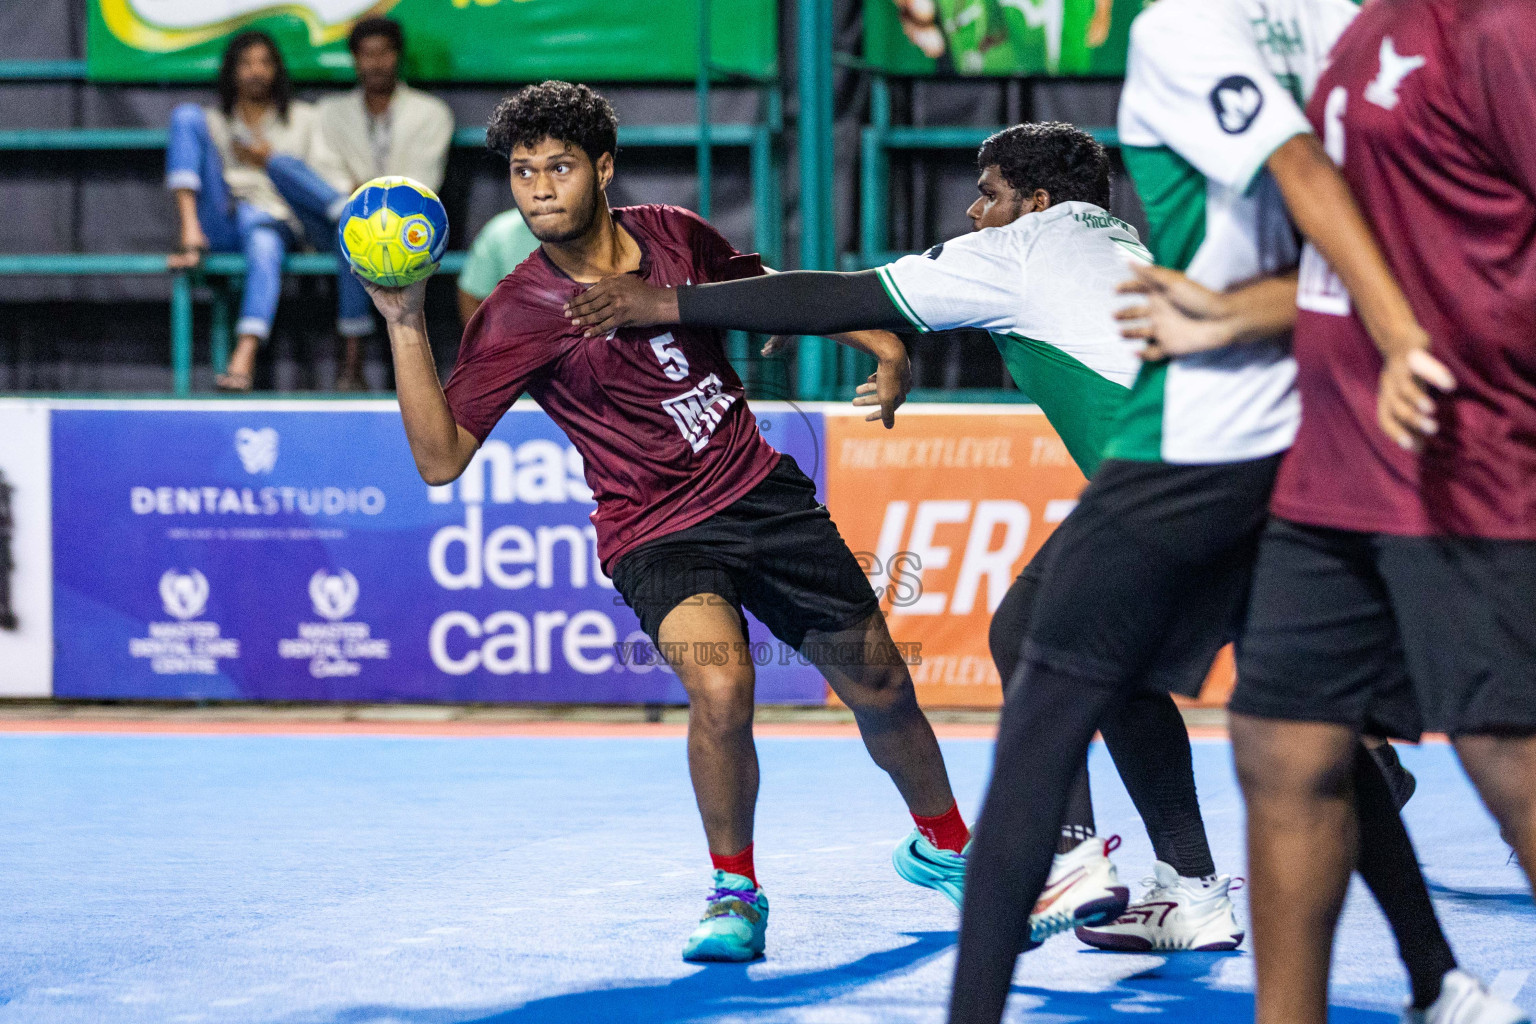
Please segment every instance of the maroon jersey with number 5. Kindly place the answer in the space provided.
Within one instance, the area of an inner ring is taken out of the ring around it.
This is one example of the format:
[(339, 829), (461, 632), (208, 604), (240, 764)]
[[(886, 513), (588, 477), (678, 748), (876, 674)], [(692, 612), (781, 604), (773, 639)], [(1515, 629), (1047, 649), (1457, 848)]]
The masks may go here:
[[(586, 479), (599, 506), (592, 515), (603, 570), (638, 544), (684, 529), (723, 509), (755, 487), (775, 467), (780, 455), (761, 437), (742, 385), (725, 354), (721, 330), (683, 326), (624, 329), (609, 337), (584, 338), (563, 313), (563, 305), (586, 288), (566, 275), (539, 248), (498, 285), (467, 325), (456, 364), (444, 391), (456, 422), (483, 441), (506, 410), (526, 391), (557, 424), (584, 458)], [(615, 221), (638, 242), (642, 255), (639, 275), (653, 285), (676, 286), (757, 276), (765, 272), (757, 255), (741, 255), (705, 220), (679, 207), (647, 205), (613, 210)]]
[(1272, 509), (1286, 519), (1335, 528), (1405, 535), (1458, 535), (1510, 540), (1536, 540), (1536, 4), (1529, 0), (1383, 0), (1367, 5), (1337, 43), (1307, 113), (1356, 197), (1418, 319), (1431, 336), (1431, 353), (1446, 364), (1459, 382), (1455, 392), (1439, 401), (1439, 431), (1420, 456), (1398, 448), (1377, 425), (1376, 403), (1381, 360), (1337, 280), (1310, 246), (1303, 258), (1294, 344), (1303, 410), (1301, 429), (1279, 475)]

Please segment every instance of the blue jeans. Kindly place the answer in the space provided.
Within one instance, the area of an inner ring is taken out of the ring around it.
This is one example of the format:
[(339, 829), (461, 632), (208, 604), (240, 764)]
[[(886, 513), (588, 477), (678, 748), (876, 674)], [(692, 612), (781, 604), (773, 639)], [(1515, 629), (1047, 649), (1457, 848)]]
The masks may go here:
[[(172, 114), (167, 152), (167, 188), (189, 188), (197, 192), (197, 215), (213, 252), (242, 252), (248, 267), (237, 333), (265, 340), (269, 335), (281, 288), (282, 260), (299, 241), (288, 224), (230, 195), (224, 176), (221, 158), (211, 139), (204, 110), (195, 104), (181, 104)], [(306, 239), (322, 251), (336, 251), (336, 229), (326, 210), (342, 196), (299, 160), (282, 154), (269, 161), (268, 174), (305, 227)], [(346, 336), (361, 336), (372, 332), (372, 304), (363, 287), (343, 261), (338, 273), (338, 332)]]
[[(267, 167), (268, 174), (274, 185), (304, 226), (306, 239), (317, 251), (339, 253), (336, 221), (348, 197), (337, 190), (301, 160), (285, 153), (270, 157)], [(373, 302), (345, 259), (340, 259), (337, 278), (338, 309), (337, 332), (344, 337), (362, 337), (373, 332)]]

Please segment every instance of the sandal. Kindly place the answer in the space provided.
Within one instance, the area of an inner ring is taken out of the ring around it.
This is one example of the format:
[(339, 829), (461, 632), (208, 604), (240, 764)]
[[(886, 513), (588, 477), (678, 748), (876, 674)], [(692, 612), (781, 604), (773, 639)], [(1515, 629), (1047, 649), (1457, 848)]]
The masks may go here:
[(253, 374), (225, 372), (217, 375), (215, 379), (216, 388), (221, 391), (241, 393), (250, 393), (253, 388)]

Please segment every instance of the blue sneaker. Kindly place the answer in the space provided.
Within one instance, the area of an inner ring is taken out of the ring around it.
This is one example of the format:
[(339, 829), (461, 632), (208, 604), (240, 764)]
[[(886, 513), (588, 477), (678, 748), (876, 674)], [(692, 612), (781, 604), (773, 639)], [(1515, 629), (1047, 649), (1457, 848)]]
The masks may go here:
[(948, 898), (958, 907), (962, 906), (966, 863), (964, 853), (958, 854), (935, 847), (915, 828), (892, 853), (892, 861), (897, 874), (905, 880), (917, 885), (937, 890)]
[(769, 905), (765, 894), (749, 878), (715, 869), (713, 876), (713, 890), (707, 900), (706, 910), (698, 926), (685, 943), (683, 960), (693, 962), (742, 962), (754, 960), (764, 954)]

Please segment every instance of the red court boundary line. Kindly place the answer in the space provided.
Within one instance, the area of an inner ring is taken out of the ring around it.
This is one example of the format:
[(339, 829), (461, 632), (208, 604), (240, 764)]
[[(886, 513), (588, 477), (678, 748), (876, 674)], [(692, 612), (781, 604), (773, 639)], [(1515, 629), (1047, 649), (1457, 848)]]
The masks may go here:
[[(379, 736), (449, 738), (639, 738), (672, 739), (686, 736), (686, 726), (680, 723), (546, 722), (290, 721), (237, 720), (91, 719), (68, 717), (28, 718), (0, 718), (0, 733), (73, 734), (282, 736)], [(762, 738), (842, 739), (859, 738), (854, 723), (760, 723), (753, 730)], [(941, 740), (994, 740), (997, 728), (989, 724), (937, 723), (933, 730)], [(1198, 740), (1226, 740), (1226, 728), (1210, 726), (1190, 727), (1190, 736)]]
[[(0, 718), (0, 735), (8, 734), (302, 736), (323, 737), (366, 736), (444, 738), (483, 738), (674, 739), (686, 736), (686, 725), (669, 723), (544, 721), (540, 722), (299, 721), (219, 720), (184, 721), (156, 719)], [(854, 723), (762, 723), (755, 726), (755, 735), (764, 738), (825, 739), (856, 739), (860, 736)], [(946, 740), (993, 740), (997, 730), (993, 724), (935, 723), (933, 729), (938, 738)], [(1225, 742), (1230, 738), (1224, 726), (1189, 726), (1188, 733), (1194, 741)], [(1422, 743), (1443, 744), (1449, 741), (1443, 734), (1425, 733)]]
[[(82, 719), (61, 717), (57, 718), (0, 718), (0, 733), (190, 735), (360, 736), (389, 736), (447, 738), (680, 738), (686, 736), (686, 726), (680, 723), (537, 722), (301, 721), (221, 720), (189, 721), (146, 719)], [(859, 735), (853, 723), (762, 723), (754, 729), (759, 737), (815, 738), (855, 738)], [(944, 739), (992, 739), (996, 732), (991, 725), (940, 725), (935, 730)]]

